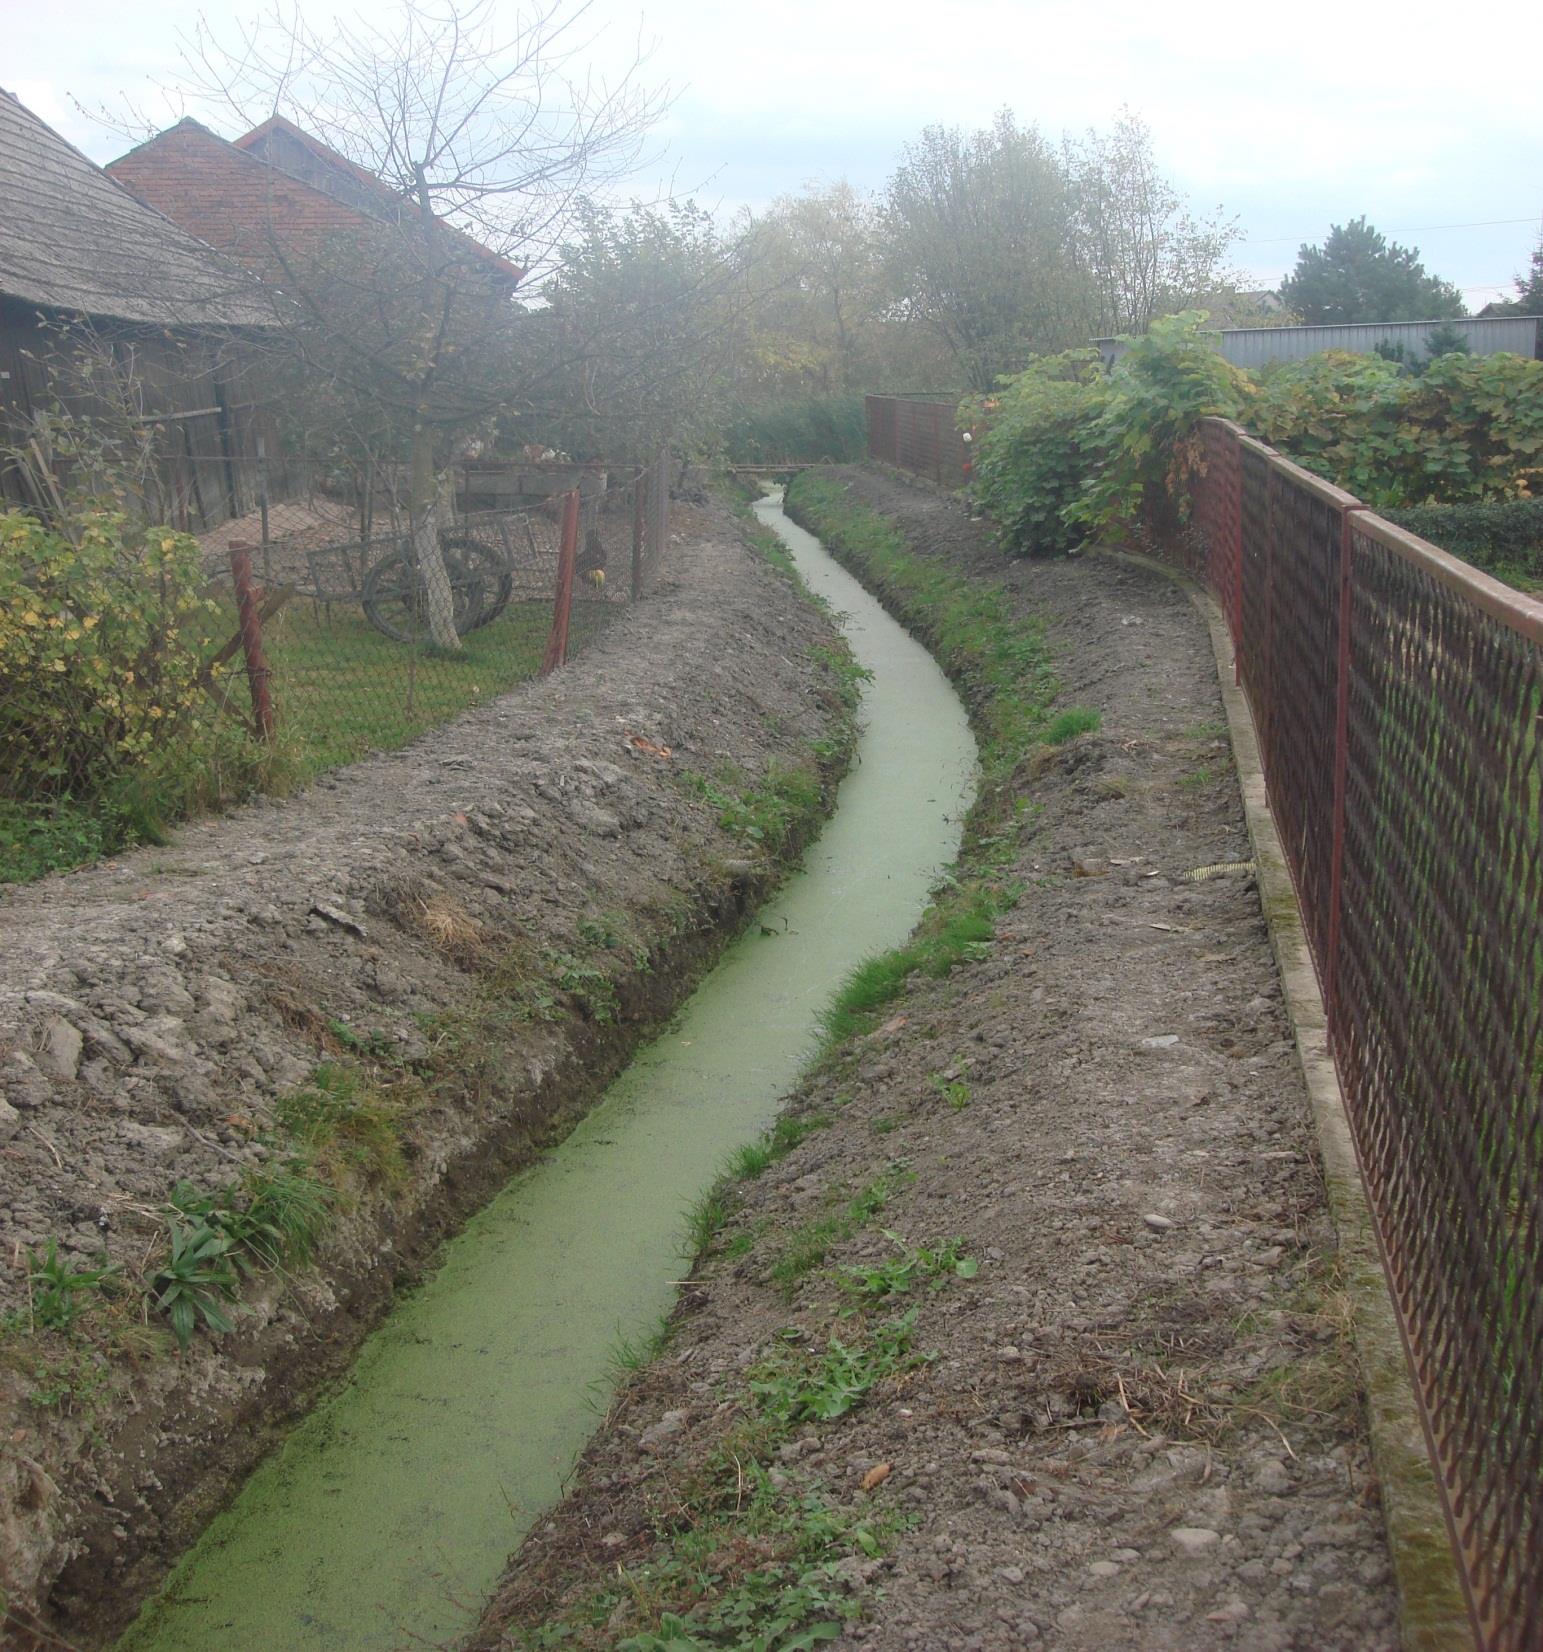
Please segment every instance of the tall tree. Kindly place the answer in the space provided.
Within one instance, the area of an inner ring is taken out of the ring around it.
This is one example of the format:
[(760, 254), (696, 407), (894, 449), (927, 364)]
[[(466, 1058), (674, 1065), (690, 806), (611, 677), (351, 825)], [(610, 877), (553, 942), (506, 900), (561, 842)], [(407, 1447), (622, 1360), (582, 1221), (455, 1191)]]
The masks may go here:
[(1000, 375), (1021, 369), (1030, 354), (1059, 348), (1076, 338), (1076, 293), (1066, 256), (1067, 180), (1057, 153), (1033, 126), (1020, 126), (1012, 112), (1004, 109), (989, 127), (969, 135), (957, 127), (929, 126), (907, 149), (888, 186), (884, 222), (892, 271), (905, 305), (937, 332), (951, 351), (969, 390), (988, 391)]
[(1322, 246), (1301, 246), (1294, 271), (1282, 282), (1281, 297), (1308, 324), (1438, 320), (1462, 317), (1467, 313), (1460, 291), (1450, 283), (1426, 272), (1417, 248), (1406, 248), (1388, 240), (1362, 217), (1332, 228)]
[(628, 173), (667, 99), (639, 83), (638, 65), (608, 85), (590, 75), (580, 28), (586, 0), (527, 0), (518, 11), (487, 0), (400, 0), (367, 18), (310, 23), (299, 10), (274, 12), (224, 38), (201, 25), (188, 49), (182, 96), (202, 108), (250, 124), (281, 113), (387, 186), (396, 209), (376, 212), (358, 233), (297, 246), (277, 216), (271, 230), (276, 332), (294, 361), (329, 395), (329, 409), (393, 448), (410, 472), (412, 530), (435, 643), (456, 648), (450, 587), (438, 545), (447, 467), (466, 438), (504, 409), (530, 402), (562, 370), (548, 349), (521, 350), (536, 332), (495, 267), (501, 260), (507, 277), (553, 268), (580, 219), (587, 196)]
[(1182, 311), (1227, 284), (1223, 267), (1236, 225), (1220, 216), (1197, 220), (1158, 167), (1148, 126), (1129, 110), (1124, 110), (1107, 136), (1090, 130), (1081, 140), (1066, 140), (1062, 149), (1072, 215), (1070, 245), (1086, 330), (1098, 336), (1145, 332), (1155, 317)]

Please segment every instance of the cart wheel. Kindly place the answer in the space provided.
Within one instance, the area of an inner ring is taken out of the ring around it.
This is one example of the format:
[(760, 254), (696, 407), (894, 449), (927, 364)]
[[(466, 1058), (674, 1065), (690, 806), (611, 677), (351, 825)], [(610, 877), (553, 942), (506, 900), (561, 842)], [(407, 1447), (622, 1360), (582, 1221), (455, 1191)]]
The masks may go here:
[[(426, 583), (411, 551), (400, 548), (374, 565), (365, 576), (361, 601), (367, 618), (374, 627), (395, 640), (408, 643), (417, 643), (430, 637), (428, 592)], [(458, 634), (465, 634), (475, 624), (484, 604), (484, 589), (481, 579), (456, 556), (447, 555), (444, 560), (451, 593), (453, 623)]]
[(481, 601), (478, 612), (472, 616), (464, 629), (470, 631), (486, 626), (502, 614), (513, 595), (514, 573), (510, 560), (474, 538), (459, 535), (442, 537), (441, 544), (448, 565), (452, 559), (459, 561), (480, 583)]

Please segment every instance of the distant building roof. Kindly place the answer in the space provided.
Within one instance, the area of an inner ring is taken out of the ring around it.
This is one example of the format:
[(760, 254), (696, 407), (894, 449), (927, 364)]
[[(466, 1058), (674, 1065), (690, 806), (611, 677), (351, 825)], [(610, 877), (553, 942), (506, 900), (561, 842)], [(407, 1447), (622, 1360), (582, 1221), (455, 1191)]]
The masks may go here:
[(5, 228), (0, 235), (0, 295), (58, 310), (173, 327), (261, 325), (273, 315), (247, 272), (220, 258), (210, 247), (139, 200), (8, 93), (0, 89), (0, 194)]
[[(1329, 349), (1371, 354), (1380, 345), (1400, 345), (1410, 359), (1427, 356), (1429, 336), (1436, 328), (1451, 327), (1463, 336), (1473, 356), (1507, 352), (1533, 357), (1539, 346), (1540, 317), (1507, 315), (1407, 322), (1293, 325), (1281, 327), (1202, 329), (1202, 335), (1213, 339), (1219, 352), (1234, 365), (1250, 368), (1277, 361), (1304, 359)], [(1094, 338), (1107, 366), (1119, 358), (1129, 346), (1123, 338)]]
[[(276, 251), (292, 253), (310, 250), (330, 236), (358, 231), (362, 223), (394, 223), (419, 210), (413, 200), (279, 115), (234, 140), (225, 139), (188, 117), (108, 164), (107, 171), (138, 197), (198, 235), (264, 272), (273, 269)], [(466, 255), (512, 289), (525, 271), (451, 225), (447, 231)]]

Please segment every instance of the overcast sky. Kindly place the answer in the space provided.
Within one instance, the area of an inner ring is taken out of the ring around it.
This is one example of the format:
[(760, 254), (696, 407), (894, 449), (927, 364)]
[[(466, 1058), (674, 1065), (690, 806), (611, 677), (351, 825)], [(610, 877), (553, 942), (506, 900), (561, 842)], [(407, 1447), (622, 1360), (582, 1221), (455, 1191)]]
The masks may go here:
[[(1224, 208), (1242, 221), (1235, 261), (1258, 286), (1273, 286), (1294, 262), (1297, 245), (1362, 212), (1394, 239), (1419, 246), (1428, 269), (1461, 285), (1472, 309), (1508, 290), (1537, 240), (1543, 210), (1543, 106), (1535, 79), (1543, 47), (1543, 3), (1500, 0), (1476, 11), (1418, 0), (1392, 7), (1353, 0), (1187, 7), (1109, 0), (773, 0), (754, 6), (723, 0), (595, 0), (591, 16), (607, 30), (600, 57), (626, 57), (640, 29), (655, 45), (651, 69), (680, 92), (661, 134), (680, 186), (697, 187), (703, 204), (758, 207), (809, 182), (847, 178), (864, 189), (881, 187), (903, 144), (929, 122), (981, 126), (1003, 105), (1049, 132), (1108, 126), (1123, 104), (1149, 122), (1162, 165), (1198, 209)], [(201, 7), (189, 0), (69, 0), (46, 10), (34, 0), (0, 0), (0, 82), (98, 161), (122, 152), (124, 142), (80, 115), (73, 105), (147, 103)]]

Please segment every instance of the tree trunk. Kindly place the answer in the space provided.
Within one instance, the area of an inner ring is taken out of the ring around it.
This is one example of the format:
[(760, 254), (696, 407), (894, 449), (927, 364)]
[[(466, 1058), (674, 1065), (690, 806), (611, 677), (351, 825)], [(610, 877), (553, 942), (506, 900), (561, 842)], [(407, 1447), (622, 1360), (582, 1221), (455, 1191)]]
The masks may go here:
[(422, 426), (414, 431), (411, 474), (411, 516), (414, 553), (426, 595), (430, 636), (435, 646), (448, 651), (460, 650), (461, 642), (455, 626), (453, 596), (440, 545), (442, 505), (441, 490), (434, 466), (432, 431)]

